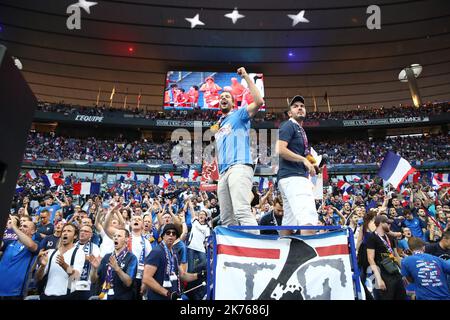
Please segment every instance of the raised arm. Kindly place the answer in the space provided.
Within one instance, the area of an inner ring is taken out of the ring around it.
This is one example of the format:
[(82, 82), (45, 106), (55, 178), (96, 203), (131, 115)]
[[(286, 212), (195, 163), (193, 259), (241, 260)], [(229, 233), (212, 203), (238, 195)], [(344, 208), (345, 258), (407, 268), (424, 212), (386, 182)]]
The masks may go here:
[(253, 102), (249, 105), (247, 107), (247, 111), (250, 117), (254, 117), (258, 111), (260, 107), (264, 104), (264, 101), (259, 90), (254, 83), (247, 73), (244, 67), (240, 67), (237, 71), (237, 72), (246, 82), (253, 98)]
[(10, 214), (11, 224), (12, 228), (16, 235), (17, 235), (18, 239), (25, 247), (32, 252), (35, 252), (38, 248), (38, 244), (30, 237), (19, 229), (19, 218), (16, 216), (11, 216)]

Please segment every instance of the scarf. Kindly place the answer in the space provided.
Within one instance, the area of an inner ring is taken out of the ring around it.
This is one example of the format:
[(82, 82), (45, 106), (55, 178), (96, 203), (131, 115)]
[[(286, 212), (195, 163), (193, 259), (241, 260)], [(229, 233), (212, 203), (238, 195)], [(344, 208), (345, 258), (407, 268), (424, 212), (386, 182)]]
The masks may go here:
[[(176, 254), (173, 254), (168, 248), (166, 244), (162, 240), (161, 245), (163, 248), (165, 253), (165, 257), (167, 262), (164, 277), (164, 282), (168, 281), (172, 283), (172, 281), (170, 278), (172, 274), (177, 274), (175, 273), (176, 269), (174, 268), (178, 268), (178, 260)], [(181, 293), (181, 286), (179, 277), (177, 277), (177, 291)]]
[[(99, 295), (99, 299), (102, 300), (106, 298), (109, 290), (113, 288), (113, 268), (108, 263), (107, 268), (107, 270), (105, 280), (104, 284), (103, 282), (101, 293)], [(122, 263), (128, 251), (127, 247), (126, 247), (119, 253), (118, 257), (115, 253), (115, 252), (111, 255), (114, 255), (119, 265)]]

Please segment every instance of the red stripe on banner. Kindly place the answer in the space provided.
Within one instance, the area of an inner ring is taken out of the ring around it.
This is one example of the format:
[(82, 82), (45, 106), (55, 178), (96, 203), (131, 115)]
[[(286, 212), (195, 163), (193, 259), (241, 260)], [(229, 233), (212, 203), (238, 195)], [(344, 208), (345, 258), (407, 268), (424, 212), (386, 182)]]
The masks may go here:
[(280, 259), (280, 249), (268, 249), (252, 248), (236, 246), (224, 245), (218, 245), (217, 250), (218, 254), (224, 254), (236, 256), (251, 257), (257, 258), (274, 259)]
[(117, 163), (113, 165), (116, 167), (128, 167), (128, 164), (125, 164)]
[(402, 178), (397, 187), (397, 191), (400, 191), (400, 187), (402, 183), (406, 180), (409, 175), (414, 173), (415, 171), (416, 173), (416, 169), (413, 166)]
[(323, 247), (317, 247), (315, 248), (319, 256), (342, 255), (340, 254), (349, 254), (348, 246), (346, 244), (342, 244), (340, 245), (335, 245)]

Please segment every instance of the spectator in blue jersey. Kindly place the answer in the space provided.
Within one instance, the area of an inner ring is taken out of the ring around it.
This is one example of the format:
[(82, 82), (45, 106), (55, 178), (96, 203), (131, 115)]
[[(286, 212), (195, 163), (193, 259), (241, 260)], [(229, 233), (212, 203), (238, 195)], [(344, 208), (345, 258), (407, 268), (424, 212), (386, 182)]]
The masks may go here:
[(136, 276), (138, 261), (136, 257), (127, 247), (130, 235), (126, 229), (117, 228), (113, 237), (114, 247), (114, 251), (105, 255), (101, 261), (93, 256), (89, 256), (89, 260), (92, 266), (91, 275), (91, 279), (93, 283), (99, 281), (101, 289), (99, 296), (100, 300), (132, 300), (135, 295), (135, 290), (133, 284), (133, 280)]
[(39, 244), (39, 249), (42, 250), (56, 249), (58, 244), (58, 242), (61, 236), (63, 226), (66, 224), (66, 220), (61, 220), (57, 222), (56, 223), (53, 234), (50, 235), (41, 240)]
[(16, 216), (10, 216), (11, 224), (11, 228), (16, 234), (18, 239), (16, 240), (5, 243), (5, 247), (1, 249), (4, 252), (0, 260), (0, 300), (11, 299), (22, 299), (26, 292), (29, 271), (34, 262), (38, 252), (38, 243), (33, 240), (33, 236), (36, 231), (36, 227), (32, 221), (26, 221), (19, 226), (19, 218)]
[(40, 214), (39, 219), (40, 220), (37, 226), (37, 230), (36, 233), (38, 237), (39, 241), (52, 234), (54, 230), (54, 226), (52, 222), (50, 222), (50, 213), (48, 210), (44, 209), (45, 210), (41, 210)]
[(413, 237), (408, 240), (408, 244), (413, 254), (410, 256), (403, 259), (401, 265), (401, 271), (403, 276), (411, 283), (415, 283), (416, 300), (450, 300), (450, 292), (447, 282), (446, 275), (450, 275), (450, 264), (441, 258), (425, 253), (425, 243), (421, 238)]
[(45, 210), (47, 210), (50, 214), (50, 222), (54, 223), (53, 222), (55, 217), (56, 211), (61, 209), (61, 205), (59, 204), (54, 204), (53, 202), (54, 198), (52, 195), (48, 195), (44, 197), (44, 206), (39, 207), (37, 210), (37, 214), (40, 215), (41, 212)]
[(198, 274), (193, 274), (185, 272), (179, 267), (179, 262), (177, 256), (173, 251), (173, 247), (175, 240), (179, 238), (181, 233), (178, 227), (171, 223), (164, 225), (161, 231), (162, 237), (162, 241), (159, 246), (152, 250), (146, 260), (144, 273), (143, 282), (148, 289), (147, 294), (148, 300), (176, 300), (181, 297), (181, 281), (191, 282), (204, 277), (204, 273)]
[(413, 237), (417, 237), (423, 239), (424, 237), (424, 232), (426, 231), (427, 225), (427, 224), (417, 217), (414, 216), (411, 210), (410, 210), (406, 208), (404, 210), (405, 221), (404, 219), (402, 226), (410, 229)]
[[(317, 225), (319, 216), (316, 209), (313, 191), (313, 185), (308, 176), (315, 176), (316, 172), (315, 168), (308, 158), (311, 152), (306, 133), (302, 126), (306, 116), (305, 99), (301, 96), (297, 95), (290, 100), (288, 110), (289, 120), (284, 122), (280, 127), (277, 148), (279, 152), (279, 169), (277, 175), (278, 181), (278, 185), (283, 201), (284, 214), (283, 219), (283, 225), (291, 226), (306, 225)], [(302, 234), (312, 234), (316, 232), (315, 230), (302, 230)], [(286, 235), (292, 233), (292, 230), (282, 230), (281, 233)]]
[[(223, 226), (236, 225), (257, 226), (258, 224), (251, 210), (251, 193), (254, 172), (250, 146), (250, 119), (255, 116), (259, 109), (264, 103), (260, 93), (253, 81), (248, 75), (245, 69), (241, 67), (236, 72), (246, 81), (254, 101), (247, 106), (237, 110), (233, 111), (235, 103), (231, 92), (221, 92), (219, 105), (222, 115), (215, 127), (217, 131), (215, 134), (220, 178), (219, 179), (217, 192), (220, 206), (221, 221)], [(251, 230), (252, 233), (259, 234), (259, 230)]]

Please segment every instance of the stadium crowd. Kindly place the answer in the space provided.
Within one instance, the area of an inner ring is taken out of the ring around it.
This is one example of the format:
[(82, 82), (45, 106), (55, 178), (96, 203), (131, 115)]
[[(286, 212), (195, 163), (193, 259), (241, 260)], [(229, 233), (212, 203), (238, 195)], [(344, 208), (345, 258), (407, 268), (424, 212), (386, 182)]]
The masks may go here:
[[(131, 141), (122, 137), (108, 140), (93, 137), (87, 138), (75, 138), (59, 136), (53, 134), (29, 133), (25, 155), (26, 160), (46, 159), (59, 161), (68, 160), (103, 161), (161, 163), (171, 163), (171, 152), (175, 143), (168, 142), (162, 143), (157, 143), (144, 139), (137, 141)], [(321, 141), (321, 143), (313, 146), (319, 154), (328, 154), (330, 164), (341, 164), (380, 163), (387, 151), (401, 152), (407, 160), (431, 161), (438, 160), (447, 160), (450, 152), (450, 145), (449, 136), (444, 134), (436, 136), (387, 138), (386, 140), (348, 140), (344, 142)]]
[[(220, 223), (220, 209), (215, 192), (199, 192), (198, 184), (175, 182), (164, 189), (147, 181), (139, 182), (127, 180), (110, 185), (103, 183), (99, 194), (82, 196), (73, 194), (72, 182), (76, 180), (69, 176), (62, 185), (50, 189), (38, 178), (31, 180), (24, 175), (18, 180), (23, 189), (15, 195), (6, 231), (3, 236), (0, 263), (0, 297), (22, 299), (24, 295), (40, 294), (41, 299), (87, 299), (91, 296), (112, 299), (161, 299), (147, 288), (139, 270), (150, 251), (156, 250), (162, 238), (176, 236), (174, 247), (177, 257), (177, 263), (190, 277), (187, 283), (182, 283), (181, 292), (201, 286), (185, 294), (182, 299), (203, 299), (206, 289), (202, 285), (206, 261), (206, 238), (214, 227)], [(387, 216), (395, 257), (398, 261), (412, 255), (413, 251), (408, 246), (408, 238), (419, 238), (426, 243), (426, 251), (447, 260), (450, 256), (450, 188), (433, 189), (425, 178), (415, 183), (404, 183), (400, 192), (383, 188), (382, 181), (379, 177), (364, 176), (357, 182), (348, 181), (351, 187), (343, 191), (335, 177), (324, 190), (323, 202), (317, 199), (316, 205), (321, 225), (338, 225), (347, 226), (353, 230), (362, 280), (368, 298), (373, 297), (376, 280), (368, 268), (370, 264), (366, 254), (370, 248), (368, 237), (380, 224), (380, 217)], [(283, 215), (283, 202), (275, 185), (263, 190), (256, 183), (253, 188), (252, 211), (260, 225), (280, 225)], [(54, 248), (68, 248), (63, 260), (53, 256), (53, 262), (49, 262)], [(16, 257), (17, 261), (11, 261), (11, 251), (18, 250), (17, 243), (23, 243), (28, 248)], [(390, 296), (390, 299), (415, 298), (414, 286), (407, 285), (407, 297)], [(111, 258), (111, 253), (126, 266), (123, 274)], [(126, 260), (119, 254), (124, 247), (135, 256)], [(84, 248), (86, 256), (77, 257), (73, 248)], [(104, 256), (106, 255), (114, 269), (108, 269)], [(113, 280), (116, 294), (107, 289)], [(76, 284), (67, 291), (67, 279)], [(172, 294), (166, 299), (177, 299), (180, 295)], [(15, 271), (14, 276), (10, 270), (13, 263)], [(52, 264), (53, 274), (49, 270), (48, 264)], [(86, 244), (90, 244), (90, 251), (86, 251)], [(262, 232), (273, 233), (278, 231), (271, 230)]]
[[(56, 112), (68, 114), (79, 114), (95, 116), (112, 115), (125, 113), (136, 117), (150, 119), (187, 120), (210, 121), (216, 121), (218, 118), (217, 110), (176, 110), (154, 111), (147, 110), (143, 108), (136, 108), (128, 107), (124, 109), (109, 107), (105, 105), (96, 107), (76, 106), (63, 103), (55, 103), (39, 102), (37, 106), (37, 110), (47, 112)], [(389, 108), (381, 107), (369, 107), (365, 106), (352, 110), (325, 112), (313, 112), (309, 106), (307, 120), (336, 120), (365, 119), (405, 117), (420, 117), (441, 114), (449, 111), (449, 102), (433, 103), (429, 103), (420, 108), (412, 106), (393, 106)], [(267, 112), (261, 112), (255, 117), (254, 121), (273, 121), (286, 119), (285, 113)]]

